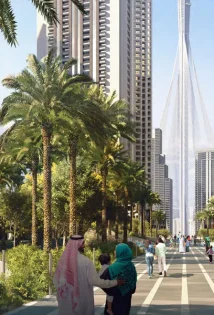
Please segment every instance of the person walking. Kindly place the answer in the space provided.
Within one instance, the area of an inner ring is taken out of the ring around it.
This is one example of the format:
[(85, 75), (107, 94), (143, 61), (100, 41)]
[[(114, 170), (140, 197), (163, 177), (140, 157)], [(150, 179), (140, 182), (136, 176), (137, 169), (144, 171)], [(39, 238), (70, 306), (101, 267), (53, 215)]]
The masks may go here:
[(150, 240), (146, 240), (145, 245), (146, 255), (145, 253), (145, 258), (147, 265), (147, 269), (149, 278), (151, 278), (153, 274), (153, 266), (155, 250), (153, 245), (152, 245)]
[[(100, 255), (98, 259), (102, 267), (101, 268), (99, 272), (99, 274), (101, 277), (104, 272), (109, 266), (111, 262), (111, 257), (108, 253), (104, 253)], [(113, 296), (111, 296), (107, 295), (106, 299), (107, 305), (107, 314), (109, 315), (113, 315), (112, 308)]]
[[(109, 296), (113, 296), (112, 307), (112, 311), (114, 315), (130, 315), (132, 295), (134, 294), (136, 289), (137, 275), (135, 267), (132, 261), (132, 252), (128, 245), (124, 243), (121, 243), (116, 246), (116, 252), (115, 250), (116, 257), (116, 261), (107, 268), (101, 276), (102, 279), (116, 279), (120, 276), (125, 280), (125, 284), (122, 286), (109, 289), (103, 289)], [(104, 314), (107, 315), (108, 303), (106, 303)]]
[(213, 261), (212, 256), (214, 253), (213, 248), (211, 245), (207, 252), (209, 258), (209, 262), (212, 263), (212, 259)]
[(113, 280), (104, 280), (100, 278), (93, 263), (90, 259), (83, 255), (84, 251), (84, 237), (76, 235), (71, 237), (70, 238), (62, 255), (59, 261), (54, 275), (53, 282), (57, 290), (57, 298), (59, 315), (94, 315), (94, 297), (93, 286), (104, 288), (114, 287), (118, 285), (122, 285), (126, 282), (123, 280), (118, 280), (116, 276)]
[(165, 274), (164, 275), (165, 278), (167, 274), (166, 271), (166, 246), (161, 238), (158, 238), (158, 243), (155, 248), (155, 255), (157, 256), (158, 260), (159, 275)]
[(181, 236), (180, 240), (179, 241), (179, 252), (181, 253), (185, 253), (185, 241), (184, 236)]
[(194, 246), (196, 246), (197, 242), (197, 237), (198, 236), (194, 235)]
[(190, 245), (190, 241), (188, 236), (186, 239), (186, 252), (189, 252)]

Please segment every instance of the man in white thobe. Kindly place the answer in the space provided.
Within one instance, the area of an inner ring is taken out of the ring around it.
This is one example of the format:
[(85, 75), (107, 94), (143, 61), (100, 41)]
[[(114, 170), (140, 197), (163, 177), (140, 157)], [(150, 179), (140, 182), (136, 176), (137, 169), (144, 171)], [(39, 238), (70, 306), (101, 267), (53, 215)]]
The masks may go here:
[(185, 253), (184, 238), (185, 237), (181, 236), (179, 242), (179, 252), (181, 253)]
[(79, 236), (73, 236), (69, 241), (64, 252), (59, 261), (56, 272), (54, 276), (54, 283), (57, 290), (57, 297), (59, 309), (59, 315), (94, 315), (94, 297), (93, 286), (104, 288), (109, 288), (123, 284), (123, 280), (102, 280), (99, 276), (92, 261), (83, 255), (84, 241), (83, 237)]
[(159, 236), (158, 243), (155, 248), (155, 255), (157, 256), (158, 260), (159, 275), (164, 275), (165, 278), (167, 274), (166, 257), (166, 246), (163, 241)]

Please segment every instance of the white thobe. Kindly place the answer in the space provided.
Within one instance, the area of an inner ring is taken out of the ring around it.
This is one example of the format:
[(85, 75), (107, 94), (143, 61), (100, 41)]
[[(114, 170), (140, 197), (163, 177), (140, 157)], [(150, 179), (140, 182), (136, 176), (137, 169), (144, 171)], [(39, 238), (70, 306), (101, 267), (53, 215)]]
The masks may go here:
[(183, 236), (181, 239), (180, 237), (179, 244), (179, 251), (180, 253), (184, 253), (185, 251), (184, 240)]
[(117, 280), (105, 280), (101, 279), (96, 271), (95, 267), (92, 261), (83, 255), (78, 253), (77, 259), (78, 275), (78, 280), (80, 296), (79, 295), (78, 307), (73, 312), (72, 307), (72, 302), (70, 296), (71, 296), (72, 286), (68, 289), (68, 294), (64, 297), (66, 298), (58, 300), (59, 308), (59, 315), (94, 315), (94, 297), (93, 286), (104, 288), (109, 288), (113, 287), (117, 285)]

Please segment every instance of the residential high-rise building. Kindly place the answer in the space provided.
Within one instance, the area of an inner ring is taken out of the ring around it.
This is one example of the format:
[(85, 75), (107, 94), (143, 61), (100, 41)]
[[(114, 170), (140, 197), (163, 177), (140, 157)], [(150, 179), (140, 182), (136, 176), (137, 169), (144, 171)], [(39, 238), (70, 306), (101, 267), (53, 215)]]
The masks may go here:
[(54, 0), (60, 22), (58, 25), (47, 25), (39, 14), (38, 17), (37, 38), (37, 54), (38, 58), (43, 58), (51, 47), (56, 47), (57, 54), (62, 56), (64, 62), (73, 56), (77, 61), (77, 66), (73, 69), (74, 73), (84, 73), (90, 76), (95, 82), (99, 82), (106, 94), (116, 91), (118, 98), (126, 100), (130, 107), (130, 112), (133, 120), (136, 121), (136, 143), (126, 143), (131, 159), (140, 163), (144, 166), (149, 182), (150, 180), (151, 166), (151, 145), (152, 123), (152, 28), (152, 0), (82, 0), (87, 14), (83, 16), (71, 2), (70, 0)]
[(162, 153), (162, 129), (156, 129), (153, 131), (152, 144), (152, 190), (158, 193), (160, 197), (161, 201), (161, 205), (154, 205), (153, 210), (162, 210), (166, 215), (166, 228), (172, 231), (172, 219), (173, 197), (173, 189), (172, 180), (168, 176), (168, 167), (166, 164), (165, 157)]
[[(199, 151), (196, 153), (195, 172), (195, 192), (196, 200), (195, 198), (196, 213), (204, 209), (209, 199), (213, 196), (214, 196), (214, 150), (208, 150), (206, 151)], [(200, 227), (200, 222), (196, 222), (196, 230), (197, 232)]]

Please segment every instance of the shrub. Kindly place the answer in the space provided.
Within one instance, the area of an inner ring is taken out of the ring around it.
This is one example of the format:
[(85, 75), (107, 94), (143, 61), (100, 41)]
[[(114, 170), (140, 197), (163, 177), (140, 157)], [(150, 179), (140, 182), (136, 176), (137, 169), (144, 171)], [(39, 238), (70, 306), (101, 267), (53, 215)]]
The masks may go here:
[(214, 241), (214, 229), (209, 229), (209, 234), (211, 241)]
[(16, 307), (21, 306), (23, 302), (21, 298), (16, 296), (13, 294), (12, 293), (10, 289), (6, 284), (4, 277), (1, 277), (0, 280), (0, 312), (6, 312), (10, 310), (14, 307)]
[(198, 233), (198, 237), (199, 236), (203, 238), (205, 238), (207, 235), (208, 237), (207, 233), (207, 229), (201, 229), (203, 228), (199, 229)]
[(140, 234), (139, 233), (140, 225), (139, 219), (133, 219), (132, 222), (132, 232), (129, 233), (133, 233), (133, 236), (136, 235)]
[(158, 235), (162, 235), (163, 236), (167, 239), (170, 234), (170, 231), (166, 229), (161, 229), (159, 230), (158, 231)]
[(48, 255), (44, 252), (36, 247), (25, 245), (20, 245), (12, 249), (7, 251), (7, 265), (9, 272), (9, 277), (7, 278), (7, 282), (12, 292), (17, 296), (19, 296), (24, 299), (35, 299), (44, 296), (47, 292), (49, 283), (48, 266)]

